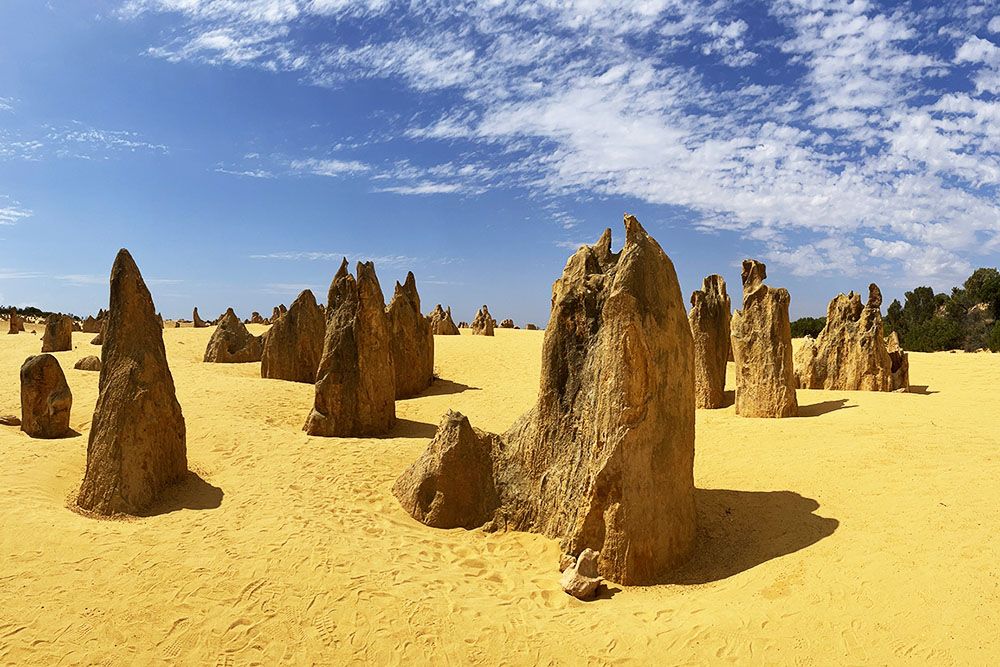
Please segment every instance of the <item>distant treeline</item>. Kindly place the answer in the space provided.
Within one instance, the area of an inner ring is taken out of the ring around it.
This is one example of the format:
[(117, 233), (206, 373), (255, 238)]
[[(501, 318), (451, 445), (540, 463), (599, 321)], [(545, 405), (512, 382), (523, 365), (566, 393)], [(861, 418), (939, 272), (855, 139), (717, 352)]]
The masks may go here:
[[(903, 304), (897, 298), (888, 307), (884, 321), (885, 333), (897, 332), (903, 348), (910, 351), (925, 352), (959, 349), (970, 351), (986, 348), (994, 352), (1000, 351), (1000, 325), (995, 321), (1000, 308), (1000, 272), (995, 268), (978, 268), (966, 279), (961, 287), (954, 287), (950, 294), (935, 293), (931, 287), (921, 286), (905, 293)], [(825, 324), (825, 317), (817, 318), (805, 317), (791, 323), (792, 337), (816, 336)]]
[[(13, 307), (17, 313), (23, 317), (40, 318), (45, 318), (56, 313), (49, 311), (45, 311), (33, 306), (25, 307), (20, 307), (5, 305), (0, 305), (0, 315), (6, 316)], [(69, 313), (57, 313), (68, 315), (74, 319), (80, 319), (76, 315)]]

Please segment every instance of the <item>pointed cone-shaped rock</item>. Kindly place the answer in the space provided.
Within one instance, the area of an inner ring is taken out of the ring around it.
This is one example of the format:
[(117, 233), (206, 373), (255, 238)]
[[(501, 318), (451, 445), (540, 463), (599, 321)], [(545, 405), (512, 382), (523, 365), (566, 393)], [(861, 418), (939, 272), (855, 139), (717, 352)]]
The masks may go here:
[(434, 360), (434, 342), (429, 321), (420, 313), (420, 300), (413, 273), (409, 272), (403, 285), (396, 283), (394, 294), (386, 310), (389, 324), (396, 381), (396, 398), (405, 398), (414, 396), (425, 390), (432, 383)]
[(69, 422), (72, 404), (72, 394), (58, 360), (52, 355), (47, 353), (28, 357), (20, 369), (21, 409), (21, 430), (34, 438), (60, 438), (70, 434)]
[(692, 293), (689, 317), (694, 343), (695, 377), (695, 408), (704, 409), (722, 408), (724, 404), (726, 371), (730, 345), (730, 328), (731, 304), (724, 279), (718, 275), (710, 275), (703, 280), (703, 288)]
[(495, 321), (490, 314), (486, 305), (483, 305), (476, 315), (471, 325), (472, 333), (475, 335), (494, 336)]
[(182, 479), (187, 470), (185, 422), (178, 402), (163, 343), (163, 332), (158, 322), (150, 294), (134, 261), (126, 249), (121, 249), (111, 271), (109, 312), (106, 323), (98, 397), (92, 421), (87, 452), (86, 472), (77, 500), (79, 507), (104, 515), (119, 514), (139, 515), (147, 509), (166, 487)]
[[(560, 540), (563, 552), (576, 556), (588, 548), (600, 551), (599, 570), (604, 577), (625, 584), (650, 583), (687, 558), (695, 539), (694, 470), (694, 354), (690, 327), (673, 264), (633, 216), (625, 216), (626, 242), (620, 254), (612, 253), (609, 229), (593, 247), (583, 247), (569, 259), (561, 278), (554, 284), (551, 315), (544, 337), (541, 381), (537, 404), (490, 447), (494, 475), (478, 493), (465, 492), (473, 498), (488, 498), (490, 483), (499, 495), (499, 506), (486, 528), (491, 530), (512, 529), (538, 532)], [(395, 487), (416, 493), (421, 487), (412, 479)], [(402, 501), (409, 510), (422, 504), (415, 496)], [(463, 466), (438, 466), (441, 471), (456, 469), (464, 475)]]
[(450, 410), (443, 418), (433, 439), (425, 452), (402, 474), (392, 489), (403, 506), (413, 517), (429, 526), (441, 528), (474, 528), (482, 525), (491, 518), (500, 501), (493, 483), (492, 450), (496, 447), (497, 436), (474, 429), (464, 415)]
[(790, 417), (797, 415), (796, 382), (793, 364), (789, 312), (790, 295), (784, 288), (775, 289), (765, 285), (766, 267), (763, 263), (749, 259), (743, 261), (742, 275), (743, 291), (743, 309), (734, 313), (731, 320), (732, 343), (736, 374), (736, 414), (747, 417)]
[(42, 353), (72, 350), (73, 320), (67, 316), (58, 314), (54, 314), (47, 317), (42, 341)]
[(317, 376), (313, 408), (303, 428), (310, 435), (337, 437), (379, 435), (389, 430), (395, 422), (395, 378), (384, 298), (372, 262), (357, 264), (357, 280), (348, 273), (346, 258), (331, 285), (328, 296), (327, 320), (323, 351)]
[(284, 315), (279, 314), (264, 337), (264, 346), (261, 362), (261, 377), (314, 384), (323, 348), (326, 325), (324, 308), (319, 307), (311, 290), (303, 290)]
[(457, 326), (453, 321), (450, 307), (444, 310), (441, 305), (437, 304), (435, 308), (428, 317), (433, 335), (461, 335)]
[(203, 361), (207, 363), (242, 363), (257, 362), (261, 360), (263, 344), (262, 337), (252, 335), (230, 307), (221, 318), (206, 348)]
[(869, 286), (869, 302), (862, 307), (860, 295), (852, 292), (848, 295), (840, 294), (829, 303), (825, 326), (814, 341), (808, 337), (795, 355), (796, 376), (799, 388), (837, 390), (893, 391), (892, 363), (886, 345), (880, 308), (882, 299), (880, 289), (874, 283)]
[(201, 318), (198, 312), (198, 308), (196, 306), (193, 310), (193, 315), (192, 320), (194, 328), (206, 328), (210, 325), (203, 320)]

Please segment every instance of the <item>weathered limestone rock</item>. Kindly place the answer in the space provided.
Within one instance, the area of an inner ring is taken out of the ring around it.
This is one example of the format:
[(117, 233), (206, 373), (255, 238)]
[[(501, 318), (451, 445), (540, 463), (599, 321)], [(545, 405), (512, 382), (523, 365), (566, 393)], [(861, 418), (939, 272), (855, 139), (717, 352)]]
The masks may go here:
[(82, 324), (76, 320), (72, 320), (72, 331), (77, 332), (82, 332)]
[(41, 351), (44, 353), (72, 350), (73, 320), (68, 316), (57, 314), (52, 314), (46, 318)]
[(270, 319), (271, 324), (276, 323), (280, 318), (282, 314), (281, 310), (276, 306), (272, 309), (272, 315)]
[(311, 436), (344, 437), (379, 435), (389, 430), (395, 422), (395, 372), (393, 366), (389, 328), (384, 299), (372, 262), (357, 263), (357, 280), (349, 274), (346, 258), (330, 286), (327, 304), (327, 320), (323, 351), (317, 376), (314, 406), (303, 428)]
[(8, 325), (8, 334), (16, 334), (24, 331), (24, 322), (22, 317), (17, 313), (15, 308), (11, 306), (8, 316), (9, 320)]
[(452, 318), (451, 312), (451, 308), (443, 309), (438, 303), (430, 315), (429, 318), (433, 335), (461, 335)]
[(246, 327), (239, 319), (230, 307), (221, 318), (207, 346), (203, 360), (207, 363), (244, 363), (257, 362), (261, 360), (263, 345), (262, 337), (250, 334)]
[[(480, 470), (486, 457), (492, 462), (493, 477), (462, 489), (461, 507), (489, 507), (496, 492), (498, 504), (486, 530), (530, 530), (558, 539), (565, 554), (578, 555), (588, 548), (599, 551), (598, 572), (608, 579), (627, 584), (649, 583), (686, 559), (695, 540), (694, 481), (694, 368), (692, 335), (672, 262), (633, 216), (625, 216), (626, 241), (621, 253), (612, 253), (609, 229), (593, 247), (582, 246), (568, 261), (561, 278), (554, 284), (551, 315), (544, 339), (541, 381), (537, 404), (501, 437), (462, 434), (454, 418), (446, 417), (430, 451), (402, 475), (395, 488), (404, 506), (423, 521), (426, 515), (412, 508), (434, 508), (435, 495), (418, 498), (420, 489), (453, 488), (470, 480), (440, 479), (464, 474), (468, 466)], [(443, 443), (461, 441), (450, 449), (476, 464), (444, 464)], [(459, 514), (460, 526), (478, 522), (478, 516)], [(442, 514), (448, 494), (436, 505)]]
[(262, 317), (258, 311), (253, 311), (250, 318), (250, 323), (257, 324), (267, 324), (266, 320)]
[(793, 365), (789, 313), (790, 294), (783, 288), (775, 289), (762, 284), (767, 275), (764, 263), (749, 259), (743, 261), (742, 273), (743, 293), (743, 310), (734, 312), (731, 320), (732, 348), (736, 369), (736, 414), (747, 417), (790, 417), (797, 415), (796, 382)]
[(527, 323), (525, 327), (526, 330), (530, 330), (534, 331), (539, 329), (538, 328), (536, 324), (531, 323)]
[(396, 283), (393, 297), (386, 309), (390, 333), (396, 385), (396, 398), (405, 398), (416, 396), (430, 386), (433, 379), (434, 355), (434, 343), (430, 322), (421, 314), (419, 297), (413, 273), (409, 271), (403, 285)]
[(828, 305), (826, 324), (816, 339), (806, 338), (795, 356), (796, 375), (799, 388), (838, 390), (893, 391), (892, 363), (887, 349), (880, 310), (882, 298), (879, 288), (874, 283), (869, 286), (868, 304), (862, 306), (860, 294), (838, 295)]
[(564, 570), (561, 580), (562, 587), (565, 592), (581, 600), (591, 600), (596, 596), (597, 592), (603, 581), (598, 572), (599, 553), (588, 548), (583, 550), (574, 563)]
[(151, 296), (131, 255), (123, 248), (117, 255), (110, 277), (110, 305), (106, 323), (98, 397), (92, 421), (87, 452), (86, 471), (77, 500), (78, 507), (101, 514), (142, 514), (166, 487), (181, 480), (187, 472), (185, 421), (178, 402), (163, 343), (163, 332), (157, 320)]
[(101, 371), (101, 360), (96, 356), (91, 355), (82, 358), (75, 363), (74, 369), (86, 371)]
[(908, 391), (909, 385), (909, 378), (908, 355), (901, 347), (898, 335), (895, 331), (891, 333), (886, 342), (887, 352), (889, 356), (892, 379), (891, 389), (894, 391)]
[(500, 322), (499, 327), (502, 328), (512, 329), (516, 328), (513, 320), (508, 318)]
[(474, 335), (494, 336), (495, 321), (490, 314), (486, 305), (483, 305), (476, 315), (472, 323), (471, 328)]
[(194, 328), (206, 328), (210, 325), (202, 320), (198, 313), (198, 309), (196, 306), (193, 310), (193, 316), (192, 320)]
[(701, 409), (711, 409), (724, 407), (725, 383), (730, 344), (730, 322), (731, 304), (724, 279), (718, 275), (710, 275), (703, 280), (703, 289), (692, 292), (689, 319), (694, 341), (695, 383), (695, 407)]
[(82, 324), (82, 331), (85, 333), (94, 333), (92, 334), (100, 333), (102, 325), (102, 320), (100, 317), (96, 318), (92, 316), (87, 316)]
[(459, 329), (466, 329), (470, 327), (469, 323), (464, 321), (460, 321), (458, 325), (457, 325)]
[(69, 423), (72, 404), (72, 394), (58, 360), (50, 354), (40, 354), (26, 359), (20, 370), (21, 396), (21, 429), (31, 437), (48, 439), (65, 437), (71, 433)]
[(323, 349), (326, 324), (324, 309), (318, 306), (313, 293), (307, 289), (300, 293), (284, 316), (279, 316), (265, 335), (261, 362), (261, 377), (314, 384)]
[(20, 426), (21, 422), (20, 418), (15, 415), (11, 415), (0, 415), (0, 425), (5, 426)]
[(449, 410), (444, 416), (433, 439), (426, 450), (396, 481), (393, 492), (407, 511), (415, 518), (429, 526), (441, 528), (474, 528), (482, 525), (492, 517), (499, 504), (498, 496), (493, 484), (493, 466), (491, 456), (497, 436), (473, 428), (466, 416)]

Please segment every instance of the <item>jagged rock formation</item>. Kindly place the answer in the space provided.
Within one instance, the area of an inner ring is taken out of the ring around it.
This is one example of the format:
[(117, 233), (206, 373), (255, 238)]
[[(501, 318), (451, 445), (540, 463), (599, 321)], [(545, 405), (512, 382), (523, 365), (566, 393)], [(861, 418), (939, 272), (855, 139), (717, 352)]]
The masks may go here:
[(486, 305), (483, 305), (476, 315), (472, 323), (471, 328), (474, 335), (494, 336), (494, 330), (496, 323), (490, 314)]
[(452, 318), (451, 308), (443, 309), (441, 304), (437, 304), (435, 308), (429, 316), (432, 334), (435, 335), (460, 335), (459, 329), (455, 324)]
[(909, 387), (909, 378), (908, 355), (901, 347), (898, 335), (895, 331), (891, 333), (886, 342), (886, 346), (890, 361), (890, 367), (892, 380), (891, 387), (892, 391), (907, 391)]
[[(695, 537), (693, 465), (694, 453), (694, 378), (692, 337), (674, 268), (668, 257), (633, 216), (625, 216), (626, 242), (620, 254), (612, 253), (609, 229), (593, 247), (582, 246), (568, 261), (561, 278), (554, 284), (550, 323), (545, 332), (540, 389), (537, 404), (501, 437), (473, 431), (459, 415), (447, 415), (429, 451), (403, 474), (394, 487), (404, 506), (421, 521), (449, 515), (451, 525), (476, 525), (494, 504), (486, 530), (528, 530), (558, 539), (564, 552), (576, 556), (588, 548), (600, 551), (598, 570), (604, 577), (626, 584), (649, 583), (687, 558)], [(489, 460), (492, 476), (481, 473)]]
[(775, 289), (763, 284), (766, 274), (766, 266), (760, 262), (748, 259), (743, 261), (741, 278), (743, 286), (743, 310), (734, 312), (731, 320), (732, 350), (736, 368), (736, 414), (747, 417), (788, 417), (797, 415), (796, 382), (793, 365), (789, 313), (790, 296), (784, 288)]
[(301, 292), (284, 316), (279, 316), (265, 335), (261, 360), (261, 377), (314, 384), (323, 349), (326, 324), (324, 309), (318, 305), (312, 292), (308, 289)]
[(594, 598), (603, 581), (598, 572), (600, 553), (588, 548), (583, 550), (577, 559), (564, 570), (561, 580), (561, 586), (566, 593), (581, 600), (590, 600)]
[(26, 359), (20, 370), (21, 429), (31, 437), (48, 439), (65, 437), (71, 433), (69, 423), (72, 404), (72, 394), (58, 360), (50, 354), (40, 354)]
[(464, 321), (460, 321), (458, 325), (457, 325), (459, 329), (466, 329), (470, 327), (469, 323)]
[(303, 428), (310, 435), (336, 437), (379, 435), (389, 430), (395, 422), (395, 372), (393, 366), (389, 328), (384, 299), (372, 262), (357, 263), (357, 279), (350, 275), (345, 258), (331, 285), (328, 296), (327, 320), (323, 351), (317, 375), (314, 405)]
[(210, 325), (203, 320), (202, 320), (198, 313), (198, 309), (196, 306), (193, 310), (193, 316), (192, 320), (194, 328), (206, 328)]
[(262, 337), (250, 334), (243, 323), (238, 318), (231, 307), (221, 318), (207, 345), (203, 360), (207, 363), (244, 363), (257, 362), (261, 360), (263, 345)]
[(68, 316), (57, 314), (52, 314), (46, 318), (41, 351), (44, 353), (72, 350), (73, 320)]
[(250, 323), (257, 324), (267, 324), (268, 322), (262, 317), (258, 311), (253, 311), (250, 318)]
[(516, 328), (513, 320), (508, 318), (500, 322), (499, 327), (502, 328), (512, 329)]
[(498, 448), (496, 436), (473, 428), (467, 418), (460, 413), (449, 411), (442, 419), (435, 436), (425, 451), (394, 484), (393, 492), (407, 511), (415, 518), (429, 526), (441, 528), (474, 528), (482, 525), (490, 519), (499, 505), (499, 498), (493, 482), (492, 452)]
[(82, 324), (82, 331), (85, 333), (94, 333), (92, 334), (100, 333), (105, 314), (102, 308), (97, 317), (91, 316), (86, 317)]
[(72, 320), (72, 331), (75, 332), (82, 332), (82, 327), (81, 323), (75, 320)]
[(86, 371), (101, 371), (101, 361), (99, 357), (91, 355), (82, 358), (74, 364), (74, 369)]
[(695, 406), (701, 410), (724, 407), (725, 383), (730, 344), (730, 328), (731, 304), (724, 279), (718, 275), (710, 275), (703, 280), (703, 289), (692, 292), (689, 318), (694, 344), (695, 380)]
[(270, 320), (271, 324), (276, 323), (282, 314), (279, 308), (275, 306), (272, 311), (272, 314)]
[(24, 322), (22, 317), (17, 313), (15, 308), (11, 307), (9, 311), (8, 334), (17, 334), (24, 331)]
[(892, 363), (887, 349), (880, 310), (882, 298), (879, 288), (874, 283), (869, 286), (868, 304), (862, 305), (860, 294), (838, 295), (828, 305), (826, 324), (816, 339), (806, 338), (795, 356), (796, 375), (799, 388), (838, 390), (893, 391)]
[(430, 386), (433, 379), (434, 355), (434, 343), (430, 322), (421, 314), (419, 297), (413, 273), (409, 271), (403, 285), (396, 282), (393, 296), (386, 310), (390, 333), (393, 364), (395, 372), (396, 398), (405, 398), (416, 396)]
[(86, 471), (77, 500), (78, 507), (101, 514), (142, 514), (166, 487), (182, 479), (187, 471), (185, 422), (178, 402), (163, 343), (163, 332), (157, 320), (151, 296), (133, 259), (125, 249), (120, 249), (110, 275), (110, 306), (106, 322), (99, 390), (88, 443)]

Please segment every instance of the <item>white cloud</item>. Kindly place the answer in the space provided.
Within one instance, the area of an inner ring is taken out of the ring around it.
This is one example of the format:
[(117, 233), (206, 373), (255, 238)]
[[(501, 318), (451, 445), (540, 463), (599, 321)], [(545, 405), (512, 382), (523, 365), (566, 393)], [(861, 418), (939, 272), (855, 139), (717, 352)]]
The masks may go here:
[(290, 167), (294, 171), (323, 176), (334, 177), (368, 171), (369, 166), (359, 161), (332, 159), (311, 159), (295, 160), (290, 163)]
[(32, 211), (23, 207), (17, 202), (6, 196), (0, 195), (0, 225), (13, 225), (32, 215)]

